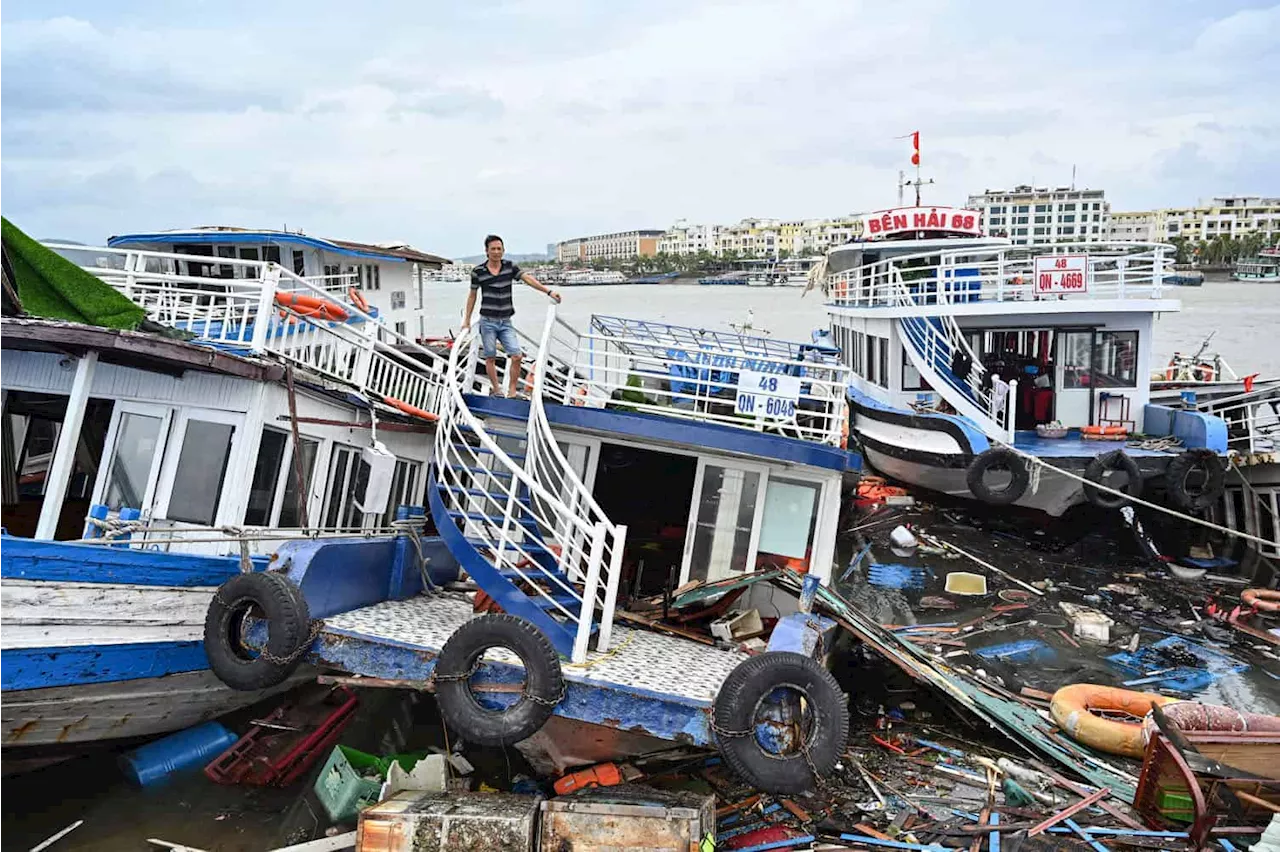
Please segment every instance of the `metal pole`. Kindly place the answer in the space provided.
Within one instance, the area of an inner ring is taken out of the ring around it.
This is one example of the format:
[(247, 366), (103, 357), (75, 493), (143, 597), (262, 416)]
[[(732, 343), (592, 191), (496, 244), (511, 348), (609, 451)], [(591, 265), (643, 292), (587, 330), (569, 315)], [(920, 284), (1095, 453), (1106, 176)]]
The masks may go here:
[(76, 371), (52, 462), (46, 482), (46, 490), (34, 538), (42, 540), (54, 540), (58, 523), (75, 459), (75, 451), (77, 446), (98, 357), (97, 351), (88, 351), (77, 363)]

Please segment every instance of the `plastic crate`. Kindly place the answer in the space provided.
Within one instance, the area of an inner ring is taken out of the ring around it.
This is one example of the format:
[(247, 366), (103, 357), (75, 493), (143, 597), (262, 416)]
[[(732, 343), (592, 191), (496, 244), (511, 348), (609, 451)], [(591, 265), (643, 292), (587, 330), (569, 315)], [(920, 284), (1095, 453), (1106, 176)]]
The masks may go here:
[(337, 745), (316, 780), (313, 789), (330, 817), (335, 822), (353, 819), (361, 810), (377, 801), (387, 770), (393, 762), (397, 762), (406, 770), (411, 770), (425, 754), (421, 753), (377, 757), (347, 746)]

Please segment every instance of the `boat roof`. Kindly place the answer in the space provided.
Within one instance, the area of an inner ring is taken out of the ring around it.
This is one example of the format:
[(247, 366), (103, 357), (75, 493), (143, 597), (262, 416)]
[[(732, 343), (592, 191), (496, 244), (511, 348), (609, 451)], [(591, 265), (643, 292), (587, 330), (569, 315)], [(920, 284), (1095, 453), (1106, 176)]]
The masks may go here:
[(246, 229), (229, 226), (202, 226), (194, 228), (118, 235), (110, 237), (107, 243), (108, 247), (120, 247), (156, 244), (259, 244), (301, 246), (320, 249), (335, 254), (393, 262), (415, 262), (439, 266), (454, 263), (449, 259), (420, 251), (402, 243), (386, 244), (372, 244), (354, 241), (313, 237), (300, 232)]

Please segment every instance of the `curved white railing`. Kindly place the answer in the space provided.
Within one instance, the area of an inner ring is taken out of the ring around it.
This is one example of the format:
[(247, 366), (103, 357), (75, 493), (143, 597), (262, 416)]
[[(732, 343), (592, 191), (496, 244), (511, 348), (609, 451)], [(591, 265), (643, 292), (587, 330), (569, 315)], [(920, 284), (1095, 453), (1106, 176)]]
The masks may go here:
[[(244, 352), (276, 355), (324, 378), (348, 384), (378, 402), (395, 406), (396, 402), (432, 414), (439, 404), (445, 360), (408, 337), (397, 333), (321, 284), (297, 275), (273, 262), (70, 244), (43, 243), (48, 248), (77, 257), (92, 257), (92, 263), (82, 266), (144, 309), (149, 320), (192, 334), (195, 342)], [(337, 306), (349, 322), (311, 313), (294, 302), (295, 295)], [(179, 273), (182, 264), (196, 263), (220, 270), (220, 278)]]
[(553, 354), (552, 335), (559, 322), (555, 304), (550, 304), (537, 352), (531, 403), (525, 468), (534, 478), (555, 493), (566, 508), (593, 530), (602, 530), (604, 535), (601, 564), (605, 572), (603, 597), (598, 648), (603, 649), (608, 646), (621, 571), (627, 528), (612, 522), (575, 471), (556, 441), (545, 411), (545, 397), (563, 382), (567, 365)]
[[(899, 322), (905, 350), (917, 370), (952, 407), (978, 425), (989, 438), (1012, 442), (1015, 429), (1014, 408), (1017, 386), (1016, 380), (1010, 381), (1003, 397), (985, 379), (986, 371), (951, 314), (930, 317), (910, 316), (900, 318)], [(904, 306), (917, 306), (916, 296), (897, 273), (892, 276), (896, 287), (894, 304)], [(971, 367), (965, 376), (956, 375), (951, 368), (957, 352), (966, 353)]]
[[(525, 434), (506, 437), (526, 442), (524, 466), (511, 456), (520, 450), (502, 445), (467, 405), (464, 390), (472, 384), (476, 363), (474, 353), (477, 337), (474, 328), (464, 328), (454, 343), (448, 364), (436, 435), (434, 460), (442, 498), (478, 551), (485, 552), (487, 561), (496, 569), (527, 584), (526, 593), (544, 598), (543, 608), (563, 617), (574, 630), (573, 660), (585, 660), (597, 598), (604, 597), (598, 648), (607, 648), (625, 530), (610, 524), (593, 500), (587, 504), (584, 487), (556, 445), (545, 417), (533, 406)], [(558, 572), (547, 571), (539, 560), (549, 553), (554, 555)], [(601, 571), (607, 571), (604, 596), (600, 596)], [(528, 528), (531, 519), (537, 529)]]
[[(1021, 302), (1048, 299), (1082, 300), (1099, 299), (1158, 299), (1164, 297), (1164, 279), (1172, 268), (1173, 246), (1157, 243), (1097, 242), (1035, 245), (1003, 245), (924, 250), (889, 258), (826, 276), (824, 287), (832, 305), (851, 307), (886, 307), (896, 305), (894, 273), (900, 274), (918, 298), (917, 304), (943, 314), (948, 306), (981, 302)], [(1087, 254), (1087, 291), (1069, 294), (1040, 292), (1033, 274), (1035, 257), (1064, 254)], [(892, 250), (893, 241), (861, 243), (864, 252)]]

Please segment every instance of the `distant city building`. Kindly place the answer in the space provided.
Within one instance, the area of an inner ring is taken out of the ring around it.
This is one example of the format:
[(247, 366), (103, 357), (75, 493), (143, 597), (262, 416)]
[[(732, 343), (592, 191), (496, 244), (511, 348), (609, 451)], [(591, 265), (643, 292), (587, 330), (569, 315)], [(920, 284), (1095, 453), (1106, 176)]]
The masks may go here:
[(1001, 189), (987, 190), (979, 195), (971, 195), (965, 206), (983, 212), (984, 228), (988, 234), (1008, 236), (1015, 244), (1032, 244), (1058, 242), (1101, 242), (1110, 238), (1110, 206), (1103, 190), (1079, 190), (1068, 187), (1049, 188), (1020, 185), (1010, 191)]
[(851, 241), (861, 235), (861, 218), (852, 215), (831, 219), (781, 220), (776, 219), (746, 218), (732, 225), (690, 225), (680, 220), (668, 230), (660, 243), (660, 253), (682, 255), (706, 251), (718, 257), (729, 251), (762, 258), (779, 256), (783, 251), (792, 256), (821, 255), (831, 247)]
[(661, 230), (634, 230), (622, 232), (575, 238), (556, 244), (554, 257), (559, 262), (625, 259), (640, 256), (655, 256), (659, 250), (659, 242), (665, 232)]
[(1269, 238), (1280, 234), (1280, 197), (1234, 196), (1230, 197), (1215, 197), (1194, 207), (1170, 208), (1145, 211), (1119, 212), (1112, 214), (1111, 239), (1166, 242), (1176, 237), (1183, 237), (1192, 242), (1207, 241), (1220, 236), (1240, 237), (1252, 233), (1262, 233)]

